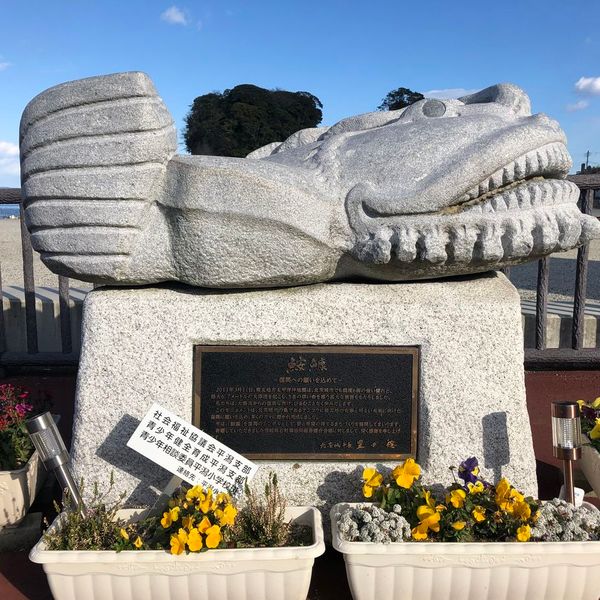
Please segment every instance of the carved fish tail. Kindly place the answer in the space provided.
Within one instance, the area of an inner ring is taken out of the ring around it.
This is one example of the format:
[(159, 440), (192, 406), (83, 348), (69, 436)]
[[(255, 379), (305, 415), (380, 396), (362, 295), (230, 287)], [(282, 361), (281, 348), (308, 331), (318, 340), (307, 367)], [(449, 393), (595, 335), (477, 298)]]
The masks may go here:
[(59, 85), (40, 94), (28, 104), (21, 119), (20, 135), (22, 191), (25, 204), (25, 219), (31, 233), (33, 247), (40, 252), (45, 263), (57, 272), (69, 275), (75, 271), (86, 272), (97, 281), (109, 281), (125, 268), (157, 186), (162, 182), (167, 164), (176, 151), (177, 144), (175, 128), (171, 117), (149, 78), (144, 73), (124, 73), (86, 79)]

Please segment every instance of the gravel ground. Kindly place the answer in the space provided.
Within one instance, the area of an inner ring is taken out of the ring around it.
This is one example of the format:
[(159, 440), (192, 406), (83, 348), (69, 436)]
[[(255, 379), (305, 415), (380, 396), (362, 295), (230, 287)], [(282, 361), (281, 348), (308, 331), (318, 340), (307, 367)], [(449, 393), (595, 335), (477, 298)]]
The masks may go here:
[[(0, 219), (0, 265), (2, 272), (2, 281), (4, 285), (23, 285), (22, 260), (20, 236), (20, 221), (16, 219)], [(552, 255), (550, 262), (550, 288), (549, 300), (572, 300), (575, 281), (575, 267), (577, 251), (573, 250), (568, 252)], [(534, 262), (512, 268), (510, 275), (512, 281), (519, 290), (523, 299), (534, 300), (537, 281), (537, 263)], [(588, 298), (590, 304), (600, 305), (600, 240), (595, 240), (590, 246), (590, 257), (588, 279)], [(48, 270), (41, 262), (38, 254), (34, 251), (34, 270), (36, 285), (57, 287), (57, 276)], [(88, 283), (79, 282), (76, 287), (90, 287)]]

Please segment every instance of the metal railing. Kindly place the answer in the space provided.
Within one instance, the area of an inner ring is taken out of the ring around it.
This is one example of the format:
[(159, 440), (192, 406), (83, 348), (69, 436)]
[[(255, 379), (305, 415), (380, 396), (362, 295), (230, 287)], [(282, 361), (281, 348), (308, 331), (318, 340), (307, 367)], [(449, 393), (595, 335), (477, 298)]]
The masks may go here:
[[(33, 251), (29, 233), (25, 225), (24, 208), (19, 188), (0, 188), (0, 205), (15, 204), (19, 206), (20, 220), (24, 294), (25, 299), (26, 353), (7, 352), (6, 324), (4, 320), (3, 305), (0, 309), (0, 365), (48, 365), (57, 364), (72, 365), (78, 363), (78, 356), (73, 353), (73, 342), (71, 328), (71, 317), (69, 297), (69, 278), (58, 275), (61, 352), (40, 352), (38, 346), (38, 334), (36, 308), (36, 298), (33, 255)], [(0, 256), (0, 301), (3, 295), (2, 282), (2, 262)]]
[[(600, 349), (583, 348), (584, 320), (587, 288), (589, 249), (587, 245), (579, 248), (577, 256), (572, 325), (571, 348), (546, 348), (550, 262), (548, 257), (539, 260), (536, 291), (535, 348), (525, 348), (525, 366), (530, 369), (600, 369)], [(0, 365), (34, 365), (77, 364), (78, 358), (73, 349), (69, 292), (69, 278), (58, 275), (61, 352), (40, 352), (38, 348), (38, 337), (35, 298), (35, 284), (33, 254), (29, 232), (25, 226), (24, 209), (19, 188), (0, 188), (0, 205), (16, 204), (20, 207), (26, 330), (26, 353), (7, 352), (6, 333), (3, 310), (0, 310)], [(570, 177), (581, 189), (581, 211), (591, 215), (595, 190), (600, 189), (600, 175), (595, 178), (586, 176), (584, 181), (578, 181), (579, 175)], [(2, 298), (2, 267), (0, 259), (0, 298)], [(510, 278), (510, 268), (503, 270)]]
[[(530, 369), (600, 369), (600, 350), (596, 348), (583, 348), (585, 309), (586, 304), (589, 258), (589, 245), (587, 244), (578, 249), (576, 263), (571, 339), (571, 348), (546, 348), (547, 311), (550, 268), (549, 256), (539, 260), (536, 291), (535, 348), (525, 348), (525, 366)], [(600, 188), (600, 177), (574, 175), (568, 178), (580, 187), (580, 208), (583, 213), (591, 215), (596, 191)]]

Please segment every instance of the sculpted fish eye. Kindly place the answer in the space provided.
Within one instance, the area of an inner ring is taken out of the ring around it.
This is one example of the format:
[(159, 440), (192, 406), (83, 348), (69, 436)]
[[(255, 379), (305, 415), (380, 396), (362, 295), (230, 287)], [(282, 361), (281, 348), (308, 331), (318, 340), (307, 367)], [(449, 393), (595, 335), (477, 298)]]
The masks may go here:
[(421, 108), (423, 114), (427, 117), (440, 117), (444, 115), (446, 111), (446, 105), (442, 101), (435, 99), (427, 99)]

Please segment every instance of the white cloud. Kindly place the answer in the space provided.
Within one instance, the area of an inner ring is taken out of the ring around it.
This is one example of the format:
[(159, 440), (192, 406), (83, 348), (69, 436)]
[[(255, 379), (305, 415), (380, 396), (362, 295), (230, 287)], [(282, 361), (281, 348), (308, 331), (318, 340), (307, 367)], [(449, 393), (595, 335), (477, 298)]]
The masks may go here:
[(5, 70), (9, 68), (12, 64), (12, 63), (5, 61), (1, 62), (0, 63), (0, 72)]
[(581, 77), (575, 84), (575, 88), (578, 93), (586, 95), (600, 95), (600, 77)]
[(0, 177), (5, 176), (13, 177), (18, 176), (20, 172), (19, 153), (18, 145), (13, 143), (0, 140)]
[(174, 5), (167, 9), (161, 14), (160, 19), (170, 24), (179, 25), (184, 25), (184, 26), (188, 24), (188, 20), (185, 14), (181, 9)]
[(586, 109), (589, 105), (589, 101), (585, 100), (582, 99), (574, 103), (566, 105), (566, 110), (569, 112), (574, 112)]
[(6, 158), (0, 157), (0, 175), (19, 175), (20, 171), (20, 164), (18, 158)]
[(18, 145), (13, 143), (0, 140), (0, 157), (6, 156), (10, 156), (10, 157), (19, 155), (19, 149)]
[(442, 89), (430, 90), (422, 93), (426, 98), (447, 99), (454, 99), (474, 93), (479, 90), (475, 89), (455, 88), (448, 88), (446, 89)]

